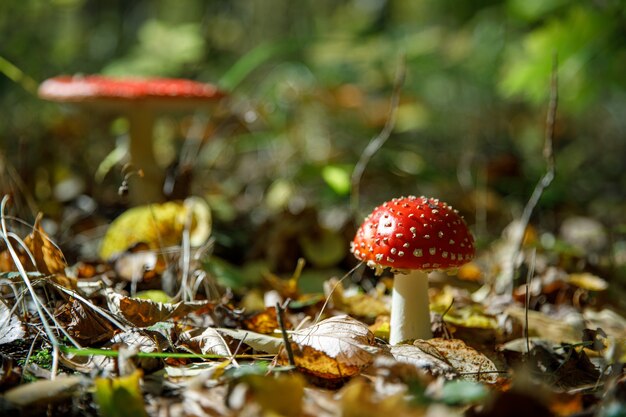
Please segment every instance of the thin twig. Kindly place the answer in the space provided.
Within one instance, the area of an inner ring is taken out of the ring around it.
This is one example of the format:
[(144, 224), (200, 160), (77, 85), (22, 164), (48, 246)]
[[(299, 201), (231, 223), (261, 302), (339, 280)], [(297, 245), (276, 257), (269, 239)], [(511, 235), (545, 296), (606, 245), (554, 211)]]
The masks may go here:
[(359, 208), (359, 191), (361, 179), (367, 165), (376, 152), (383, 146), (390, 136), (395, 125), (401, 90), (404, 83), (406, 72), (406, 57), (402, 55), (398, 66), (392, 94), (389, 115), (383, 128), (379, 134), (370, 140), (360, 157), (354, 168), (351, 178), (351, 209), (356, 219)]
[(290, 365), (294, 367), (296, 366), (295, 360), (293, 352), (287, 333), (284, 320), (284, 310), (282, 306), (277, 302), (275, 307), (276, 311), (277, 318), (280, 329)]
[(551, 79), (550, 98), (546, 120), (543, 154), (546, 164), (546, 171), (536, 185), (523, 211), (513, 237), (513, 252), (507, 268), (496, 283), (496, 293), (512, 295), (512, 293), (515, 271), (522, 249), (523, 238), (534, 209), (538, 203), (546, 188), (550, 186), (556, 174), (556, 170), (554, 152), (553, 146), (556, 116), (558, 104), (558, 61), (555, 53), (553, 64)]
[(313, 324), (317, 324), (320, 320), (327, 306), (331, 299), (332, 295), (337, 287), (347, 278), (355, 271), (365, 263), (361, 262), (358, 264), (349, 271), (340, 279), (334, 284), (326, 298), (324, 303), (321, 308)]
[(529, 327), (529, 315), (530, 293), (530, 285), (532, 278), (534, 274), (536, 250), (533, 250), (532, 255), (530, 267), (527, 274), (526, 281), (525, 306), (525, 314), (524, 333), (524, 337), (526, 341), (527, 354), (531, 353), (530, 352)]

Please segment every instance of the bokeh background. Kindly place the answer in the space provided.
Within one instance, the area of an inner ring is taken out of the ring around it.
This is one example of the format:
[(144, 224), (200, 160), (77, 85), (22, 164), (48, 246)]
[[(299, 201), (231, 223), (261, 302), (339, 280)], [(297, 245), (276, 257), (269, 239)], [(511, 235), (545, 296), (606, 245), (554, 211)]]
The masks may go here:
[[(356, 222), (374, 206), (400, 194), (436, 195), (462, 210), (482, 246), (487, 247), (522, 210), (547, 164), (542, 157), (553, 57), (558, 55), (559, 103), (555, 131), (556, 178), (540, 200), (531, 220), (544, 244), (558, 244), (563, 223), (574, 216), (589, 220), (601, 228), (599, 250), (609, 262), (612, 279), (623, 280), (626, 251), (626, 9), (624, 1), (515, 0), (458, 2), (446, 0), (301, 0), (225, 1), (177, 0), (124, 1), (54, 0), (44, 2), (5, 0), (0, 5), (0, 190), (13, 196), (12, 212), (30, 222), (39, 209), (45, 212), (55, 235), (71, 249), (76, 235), (97, 229), (124, 209), (128, 202), (117, 194), (122, 181), (127, 122), (122, 118), (43, 101), (36, 96), (37, 85), (46, 78), (66, 73), (182, 77), (217, 84), (231, 95), (211, 114), (165, 115), (158, 120), (154, 145), (161, 167), (177, 167), (182, 191), (205, 197), (214, 211), (216, 253), (234, 264), (261, 258), (273, 271), (291, 271), (299, 255), (318, 268), (345, 268), (350, 264), (346, 246)], [(356, 215), (350, 209), (350, 175), (366, 144), (381, 131), (388, 118), (395, 76), (404, 61), (407, 75), (401, 90), (395, 127), (386, 144), (371, 160), (360, 183), (360, 205)]]

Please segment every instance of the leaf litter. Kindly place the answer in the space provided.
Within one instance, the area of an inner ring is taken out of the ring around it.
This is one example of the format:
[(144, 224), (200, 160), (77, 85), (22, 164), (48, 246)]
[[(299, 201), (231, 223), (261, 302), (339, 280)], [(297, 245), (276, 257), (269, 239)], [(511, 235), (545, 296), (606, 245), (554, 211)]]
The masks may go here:
[[(326, 416), (520, 415), (625, 414), (626, 387), (623, 366), (626, 349), (626, 321), (602, 295), (611, 287), (598, 271), (578, 270), (567, 263), (573, 253), (582, 257), (588, 236), (569, 224), (562, 234), (579, 248), (574, 253), (544, 246), (530, 225), (531, 212), (555, 173), (550, 133), (546, 138), (546, 172), (525, 208), (522, 221), (512, 224), (503, 237), (454, 277), (435, 273), (430, 298), (434, 338), (391, 346), (386, 341), (389, 335), (389, 276), (384, 276), (374, 284), (357, 268), (340, 279), (329, 270), (318, 293), (301, 290), (304, 262), (299, 262), (290, 278), (264, 270), (253, 276), (210, 253), (211, 217), (203, 201), (193, 200), (130, 209), (109, 227), (99, 259), (81, 260), (69, 266), (63, 253), (43, 229), (41, 215), (23, 239), (7, 228), (3, 200), (0, 257), (0, 413), (36, 414), (40, 412), (89, 415), (233, 416), (237, 415)], [(334, 239), (293, 238), (310, 212), (301, 218), (288, 214), (275, 227), (291, 239), (262, 242), (256, 250), (272, 259), (272, 266), (283, 263), (293, 241), (308, 251), (337, 246)], [(369, 159), (385, 143), (394, 124), (390, 116), (383, 132), (371, 144), (352, 180), (352, 204), (356, 211), (360, 178)], [(400, 70), (393, 101), (398, 102), (403, 76)], [(143, 291), (161, 291), (154, 299), (137, 297)], [(252, 284), (258, 284), (264, 293), (254, 302)], [(526, 283), (514, 278), (515, 272), (527, 272)], [(329, 257), (324, 254), (316, 262), (327, 266)]]
[[(159, 250), (143, 247), (141, 274), (120, 267), (119, 260), (133, 252), (123, 252), (118, 258), (68, 266), (59, 247), (45, 234), (39, 219), (20, 245), (16, 234), (11, 234), (26, 275), (56, 321), (56, 343), (60, 343), (59, 371), (53, 371), (43, 352), (54, 352), (51, 339), (41, 332), (42, 322), (24, 288), (24, 276), (5, 249), (1, 252), (0, 353), (0, 410), (10, 412), (45, 406), (65, 411), (77, 399), (84, 410), (109, 416), (119, 410), (122, 392), (133, 415), (218, 416), (244, 415), (325, 416), (347, 415), (371, 416), (391, 413), (409, 417), (427, 414), (495, 416), (522, 410), (539, 415), (568, 415), (586, 410), (619, 409), (625, 390), (623, 367), (626, 349), (626, 319), (597, 298), (608, 286), (598, 273), (571, 273), (550, 261), (545, 251), (522, 257), (522, 268), (534, 261), (531, 285), (519, 284), (508, 301), (487, 292), (496, 276), (489, 268), (498, 268), (497, 247), (486, 251), (459, 277), (435, 274), (430, 296), (434, 338), (392, 346), (388, 345), (389, 278), (384, 277), (374, 286), (361, 286), (329, 274), (319, 295), (300, 290), (303, 262), (289, 278), (266, 271), (262, 273), (267, 305), (251, 310), (241, 308), (247, 296), (223, 289), (218, 296), (200, 289), (204, 279), (201, 262), (193, 261), (196, 290), (185, 295), (153, 290), (165, 281), (170, 261), (183, 259)], [(284, 303), (283, 321), (271, 299)], [(528, 241), (520, 247), (523, 254), (535, 243)], [(148, 296), (134, 297), (133, 285)], [(146, 269), (145, 260), (160, 267)]]

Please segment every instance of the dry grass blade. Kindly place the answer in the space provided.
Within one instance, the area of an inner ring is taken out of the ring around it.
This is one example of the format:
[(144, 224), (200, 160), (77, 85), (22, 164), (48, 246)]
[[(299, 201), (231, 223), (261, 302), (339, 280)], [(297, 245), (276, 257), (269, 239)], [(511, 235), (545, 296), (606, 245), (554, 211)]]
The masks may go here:
[(48, 311), (44, 304), (39, 298), (22, 263), (21, 263), (18, 255), (8, 237), (8, 230), (6, 225), (5, 210), (9, 198), (5, 195), (0, 206), (0, 218), (1, 236), (5, 243), (8, 251), (13, 261), (33, 300), (36, 310), (53, 349), (52, 377), (53, 379), (58, 369), (59, 345), (58, 341), (48, 321), (47, 316), (54, 320), (54, 317), (50, 311)]

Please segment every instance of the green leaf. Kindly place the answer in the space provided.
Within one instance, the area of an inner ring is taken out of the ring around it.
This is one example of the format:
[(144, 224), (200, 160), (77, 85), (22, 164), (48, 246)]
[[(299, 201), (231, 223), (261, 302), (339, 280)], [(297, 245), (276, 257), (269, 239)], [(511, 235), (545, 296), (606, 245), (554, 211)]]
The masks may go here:
[(479, 403), (486, 399), (488, 395), (488, 389), (482, 384), (470, 381), (457, 380), (445, 384), (442, 390), (442, 400), (447, 404), (454, 405)]
[(322, 177), (332, 190), (339, 195), (346, 195), (350, 192), (351, 182), (350, 178), (351, 174), (351, 169), (349, 166), (327, 165), (322, 169), (321, 173)]

